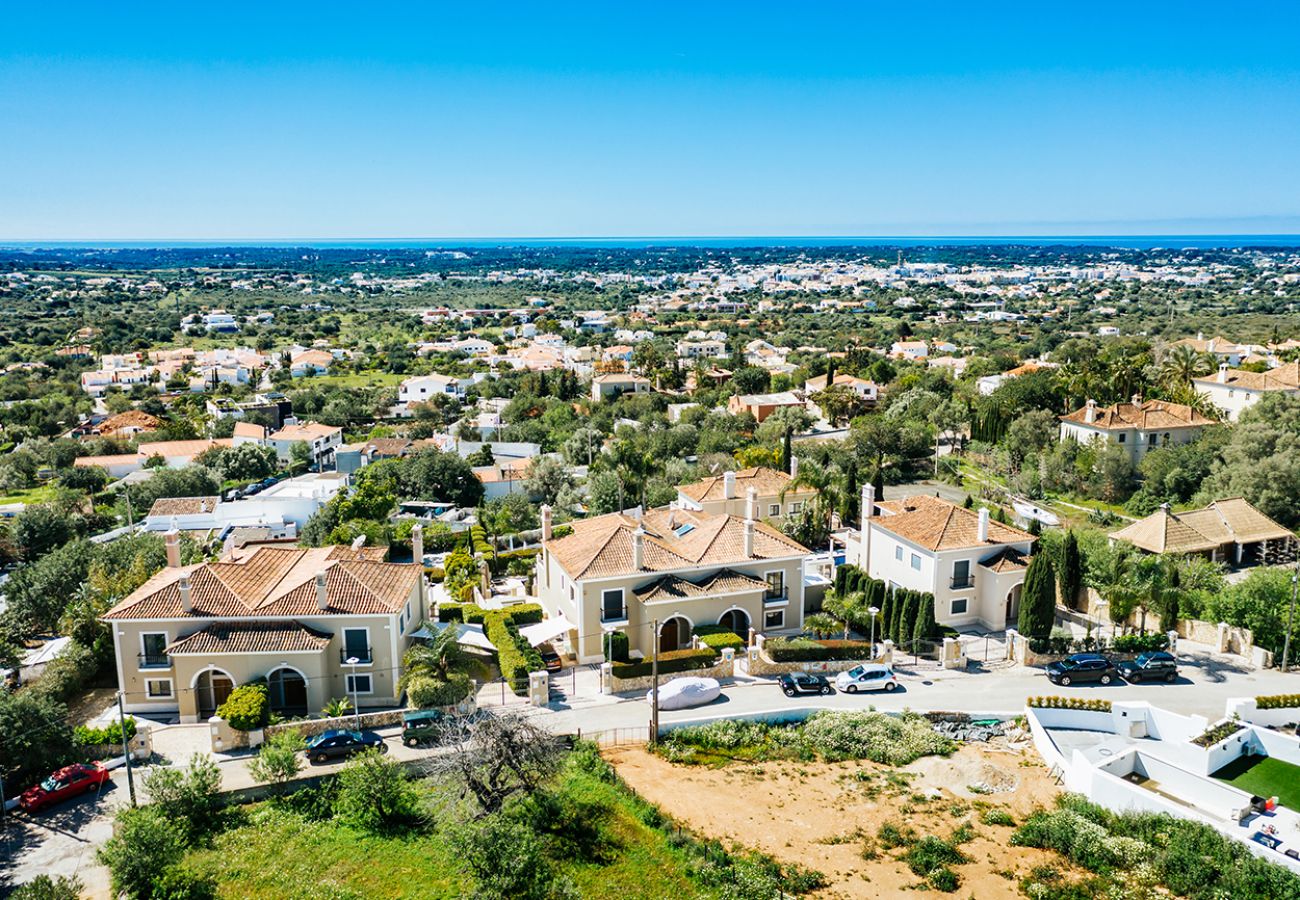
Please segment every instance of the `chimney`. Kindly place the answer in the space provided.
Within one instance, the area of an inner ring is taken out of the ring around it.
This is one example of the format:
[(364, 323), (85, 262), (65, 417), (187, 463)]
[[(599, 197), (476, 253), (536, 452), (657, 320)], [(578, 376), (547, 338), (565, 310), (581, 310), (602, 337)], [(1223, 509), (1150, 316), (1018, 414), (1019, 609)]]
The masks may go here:
[(644, 540), (645, 532), (643, 528), (639, 527), (632, 533), (632, 566), (635, 571), (639, 571), (643, 568), (644, 560)]
[(1084, 422), (1090, 424), (1096, 421), (1096, 400), (1088, 399), (1085, 405)]
[(315, 590), (318, 607), (323, 612), (327, 612), (329, 608), (327, 597), (327, 577), (326, 572), (322, 570), (315, 575)]
[(552, 540), (553, 534), (553, 518), (551, 506), (545, 504), (540, 507), (541, 532), (542, 540), (547, 541)]
[(192, 611), (191, 584), (189, 574), (181, 575), (179, 582), (180, 602), (182, 611), (188, 614)]
[(864, 520), (875, 516), (875, 485), (869, 482), (862, 486), (861, 515)]
[(164, 541), (165, 545), (166, 561), (168, 567), (177, 568), (181, 566), (181, 560), (179, 542), (179, 531), (174, 527), (166, 533)]
[(724, 473), (723, 482), (724, 500), (730, 500), (735, 498), (736, 494), (735, 475), (734, 471), (728, 471)]
[(990, 516), (988, 508), (980, 508), (978, 515), (978, 525), (977, 538), (980, 543), (984, 543), (988, 541), (989, 537), (989, 528)]
[(744, 523), (743, 548), (743, 556), (746, 558), (754, 558), (754, 552), (755, 521), (747, 519)]
[(789, 466), (789, 474), (793, 480), (798, 477), (799, 471), (799, 458), (792, 453), (791, 456)]
[(1224, 384), (1227, 382), (1228, 365), (1225, 361), (1219, 364), (1217, 380), (1219, 384)]
[(1142, 396), (1140, 393), (1136, 393), (1131, 396), (1131, 404), (1135, 406), (1139, 406), (1142, 401)]
[(423, 532), (422, 525), (418, 523), (413, 526), (411, 535), (413, 555), (413, 559), (416, 565), (423, 565), (424, 548), (423, 541)]
[(1197, 340), (1199, 341), (1204, 340), (1203, 333), (1198, 331), (1197, 336)]
[(757, 490), (753, 486), (747, 489), (746, 515), (746, 519), (750, 521), (756, 520), (758, 516), (758, 507)]

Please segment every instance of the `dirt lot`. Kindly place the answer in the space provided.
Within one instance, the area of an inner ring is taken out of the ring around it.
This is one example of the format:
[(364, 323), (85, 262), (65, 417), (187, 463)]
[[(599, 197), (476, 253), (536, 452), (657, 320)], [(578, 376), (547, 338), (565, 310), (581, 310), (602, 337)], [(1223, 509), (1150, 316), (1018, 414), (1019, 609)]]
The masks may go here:
[(923, 886), (920, 879), (874, 838), (885, 821), (946, 838), (964, 822), (971, 822), (977, 836), (961, 846), (970, 861), (955, 868), (962, 881), (955, 895), (929, 891), (935, 897), (1019, 898), (1018, 880), (1034, 866), (1048, 863), (1069, 871), (1055, 853), (1009, 846), (1011, 827), (982, 824), (983, 811), (1000, 807), (1020, 821), (1036, 805), (1046, 804), (1058, 790), (1032, 750), (978, 744), (965, 746), (950, 758), (928, 757), (899, 770), (865, 761), (832, 764), (787, 762), (737, 763), (720, 769), (672, 764), (637, 747), (608, 750), (607, 756), (630, 786), (697, 833), (762, 850), (783, 861), (797, 862), (823, 871), (831, 883), (820, 898), (888, 898), (914, 896), (909, 889)]

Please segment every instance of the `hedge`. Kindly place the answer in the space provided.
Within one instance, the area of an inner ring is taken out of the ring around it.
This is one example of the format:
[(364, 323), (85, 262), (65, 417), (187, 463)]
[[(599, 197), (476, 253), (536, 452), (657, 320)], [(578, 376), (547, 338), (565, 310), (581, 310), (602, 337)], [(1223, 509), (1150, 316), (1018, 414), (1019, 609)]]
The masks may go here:
[(498, 662), (502, 675), (509, 683), (511, 688), (517, 695), (527, 696), (529, 672), (544, 670), (544, 664), (539, 654), (520, 633), (518, 625), (512, 616), (512, 611), (491, 610), (484, 613), (484, 629), (487, 637), (497, 649)]
[[(446, 602), (438, 606), (438, 622), (464, 622), (468, 624), (485, 624), (485, 615), (490, 612), (475, 604)], [(543, 608), (538, 604), (519, 604), (500, 611), (509, 615), (516, 624), (520, 626), (539, 623), (543, 620)]]
[(608, 632), (603, 641), (603, 652), (607, 661), (621, 663), (626, 663), (630, 662), (629, 649), (629, 640), (626, 633), (619, 631)]
[(461, 673), (451, 673), (447, 681), (431, 677), (418, 677), (411, 679), (407, 686), (408, 700), (413, 707), (424, 709), (445, 706), (451, 706), (463, 700), (472, 691), (472, 683), (468, 675)]
[(870, 642), (846, 640), (813, 640), (805, 638), (786, 639), (781, 637), (766, 641), (765, 647), (768, 655), (775, 662), (866, 660), (873, 658), (872, 649)]
[(269, 721), (269, 704), (266, 685), (262, 684), (245, 684), (234, 689), (225, 702), (217, 709), (217, 715), (228, 722), (232, 728), (242, 731), (250, 731), (264, 727)]
[(1112, 708), (1111, 702), (1107, 700), (1072, 697), (1048, 696), (1041, 697), (1030, 697), (1026, 702), (1027, 706), (1034, 708), (1065, 709), (1088, 711), (1110, 712)]
[(718, 625), (700, 626), (693, 629), (693, 634), (700, 639), (701, 644), (719, 651), (729, 647), (741, 652), (746, 648), (747, 644), (746, 640), (727, 627)]
[[(658, 670), (661, 675), (709, 667), (714, 664), (718, 655), (716, 650), (707, 647), (697, 650), (689, 649), (665, 652), (658, 655)], [(635, 663), (613, 663), (612, 672), (614, 677), (624, 679), (646, 676), (652, 674), (653, 661), (648, 659)]]
[(1300, 694), (1283, 694), (1279, 695), (1274, 695), (1256, 696), (1257, 709), (1261, 710), (1272, 709), (1293, 708), (1300, 707)]
[[(89, 747), (105, 745), (120, 746), (123, 742), (122, 725), (121, 721), (114, 721), (106, 727), (100, 728), (77, 726), (74, 730), (74, 741), (78, 746)], [(133, 717), (127, 717), (125, 721), (126, 727), (126, 740), (133, 738), (137, 731), (136, 723)]]
[(1166, 633), (1152, 633), (1150, 634), (1127, 634), (1116, 637), (1113, 642), (1113, 648), (1119, 652), (1131, 652), (1135, 653), (1166, 650), (1170, 644)]

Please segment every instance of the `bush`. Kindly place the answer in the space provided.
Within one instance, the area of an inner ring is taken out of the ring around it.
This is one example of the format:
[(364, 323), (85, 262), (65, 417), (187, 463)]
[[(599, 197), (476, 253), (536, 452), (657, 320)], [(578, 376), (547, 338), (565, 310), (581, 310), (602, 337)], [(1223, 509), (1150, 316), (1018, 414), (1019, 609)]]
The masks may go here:
[(1004, 809), (992, 808), (985, 811), (981, 818), (983, 824), (995, 826), (1004, 826), (1013, 827), (1015, 823), (1014, 817)]
[(76, 877), (60, 876), (54, 879), (47, 875), (40, 875), (31, 881), (15, 888), (10, 895), (10, 900), (80, 900), (84, 886)]
[(630, 659), (628, 635), (624, 632), (614, 631), (606, 634), (603, 640), (603, 651), (606, 661), (624, 663), (628, 663)]
[(217, 709), (217, 716), (225, 720), (232, 728), (242, 731), (249, 731), (265, 727), (269, 720), (269, 704), (266, 685), (262, 684), (245, 684), (234, 689), (225, 702)]
[[(74, 743), (79, 746), (86, 747), (109, 745), (119, 748), (123, 742), (122, 723), (119, 719), (102, 728), (97, 728), (85, 726), (77, 726), (74, 730), (73, 735)], [(126, 741), (131, 739), (137, 734), (137, 727), (133, 717), (126, 717)]]
[(152, 806), (180, 828), (188, 841), (212, 826), (217, 812), (221, 805), (220, 796), (222, 777), (217, 764), (210, 756), (195, 753), (187, 769), (163, 767), (152, 770), (143, 781)]
[(1076, 697), (1043, 696), (1027, 698), (1026, 705), (1032, 708), (1067, 709), (1089, 711), (1110, 712), (1112, 707), (1110, 701), (1101, 699), (1091, 699)]
[(1117, 636), (1113, 642), (1113, 647), (1117, 652), (1126, 653), (1137, 653), (1166, 650), (1170, 644), (1166, 633), (1152, 633), (1150, 634), (1127, 634)]
[(415, 792), (401, 764), (388, 758), (377, 749), (370, 749), (350, 760), (339, 773), (337, 791), (334, 804), (337, 815), (345, 822), (370, 831), (386, 832), (413, 821), (416, 816), (416, 799)]
[(830, 761), (865, 758), (878, 763), (901, 766), (927, 755), (948, 755), (957, 748), (953, 741), (935, 731), (933, 725), (922, 716), (908, 712), (899, 715), (871, 712), (845, 712), (824, 710), (810, 715), (803, 727), (803, 738), (819, 755)]
[(420, 677), (412, 678), (407, 685), (407, 697), (412, 706), (423, 709), (455, 705), (469, 695), (472, 689), (472, 682), (467, 674), (452, 672), (446, 681), (431, 677)]
[(765, 648), (768, 655), (774, 662), (824, 661), (845, 660), (867, 660), (872, 658), (872, 648), (870, 642), (846, 640), (813, 640), (805, 638), (775, 638), (766, 642)]
[[(661, 675), (706, 668), (714, 664), (718, 654), (713, 648), (706, 647), (697, 650), (687, 649), (662, 653), (658, 654), (658, 670)], [(624, 679), (652, 675), (652, 661), (647, 659), (634, 663), (613, 663), (612, 670), (614, 677)]]
[(1289, 708), (1293, 708), (1300, 707), (1300, 694), (1284, 694), (1282, 695), (1274, 695), (1258, 696), (1255, 698), (1258, 710)]
[(512, 614), (516, 610), (502, 611), (487, 611), (484, 617), (484, 633), (497, 649), (499, 666), (503, 677), (508, 681), (512, 690), (520, 696), (527, 694), (529, 672), (544, 670), (544, 664), (539, 654), (520, 633)]
[(302, 764), (301, 754), (305, 747), (305, 743), (301, 735), (296, 731), (284, 731), (272, 735), (261, 747), (257, 755), (249, 764), (249, 772), (255, 781), (275, 785), (284, 784), (300, 771)]
[(153, 806), (125, 809), (117, 818), (115, 833), (98, 851), (99, 861), (109, 869), (114, 892), (134, 898), (148, 898), (152, 896), (154, 879), (179, 861), (185, 851), (184, 839), (174, 823)]
[(729, 647), (739, 652), (743, 651), (747, 645), (747, 641), (725, 626), (712, 625), (714, 626), (699, 626), (693, 629), (693, 634), (698, 637), (703, 645), (719, 651)]

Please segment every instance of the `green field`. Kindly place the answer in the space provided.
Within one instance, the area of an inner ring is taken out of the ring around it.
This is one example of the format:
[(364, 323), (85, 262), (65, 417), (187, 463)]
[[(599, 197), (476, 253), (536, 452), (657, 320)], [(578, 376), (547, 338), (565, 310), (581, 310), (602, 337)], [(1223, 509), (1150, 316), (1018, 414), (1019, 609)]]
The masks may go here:
[(1213, 774), (1214, 778), (1225, 781), (1241, 790), (1266, 798), (1276, 796), (1281, 804), (1293, 810), (1300, 810), (1300, 767), (1274, 758), (1253, 756), (1243, 756)]

